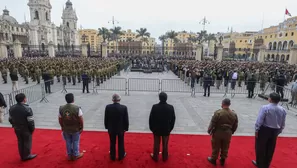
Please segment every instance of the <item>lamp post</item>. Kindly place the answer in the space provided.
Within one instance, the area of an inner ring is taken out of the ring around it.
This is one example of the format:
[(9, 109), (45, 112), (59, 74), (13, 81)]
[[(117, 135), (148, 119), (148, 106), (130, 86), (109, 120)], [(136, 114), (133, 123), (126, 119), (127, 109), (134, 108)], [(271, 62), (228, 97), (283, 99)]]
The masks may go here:
[[(113, 29), (115, 29), (115, 24), (119, 24), (120, 23), (116, 20), (115, 20), (114, 16), (112, 16), (112, 20), (108, 21), (109, 25), (111, 23), (113, 25)], [(117, 47), (118, 39), (117, 35), (113, 34), (114, 37), (116, 41), (115, 45), (116, 51), (117, 54)]]

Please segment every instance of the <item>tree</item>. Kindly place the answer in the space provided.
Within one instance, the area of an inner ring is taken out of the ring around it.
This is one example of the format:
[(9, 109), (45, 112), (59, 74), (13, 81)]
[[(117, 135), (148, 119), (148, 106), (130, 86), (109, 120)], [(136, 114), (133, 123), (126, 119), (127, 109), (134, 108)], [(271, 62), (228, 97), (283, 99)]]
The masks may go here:
[(104, 27), (100, 28), (98, 28), (98, 33), (99, 31), (98, 36), (102, 36), (103, 40), (103, 42), (106, 42), (107, 39), (110, 38), (110, 33), (108, 29)]
[(164, 44), (167, 39), (167, 36), (165, 35), (161, 35), (159, 38), (159, 39), (162, 43), (162, 53), (164, 56)]
[[(178, 37), (177, 39), (178, 33), (175, 33), (177, 32), (170, 30), (172, 31), (167, 32), (166, 34), (167, 38), (171, 40), (175, 43), (178, 43), (179, 41)], [(175, 54), (175, 51), (174, 52)]]
[(198, 38), (197, 39), (199, 44), (201, 44), (201, 43), (203, 40), (203, 38), (204, 40), (207, 35), (207, 31), (203, 30), (203, 31), (196, 33), (198, 34)]
[(215, 34), (206, 34), (204, 40), (203, 38), (202, 42), (207, 42), (208, 46), (208, 55), (209, 55), (210, 41), (215, 41), (215, 44), (217, 42), (217, 38), (216, 38)]
[(141, 37), (141, 40), (144, 41), (145, 39), (150, 37), (150, 33), (148, 32), (146, 28), (141, 28), (138, 30), (135, 31), (139, 34), (136, 35), (136, 38)]
[(110, 29), (111, 33), (111, 37), (113, 41), (114, 39), (116, 42), (116, 53), (117, 51), (117, 47), (118, 49), (117, 45), (119, 36), (125, 34), (121, 31), (121, 27), (115, 27), (112, 29)]

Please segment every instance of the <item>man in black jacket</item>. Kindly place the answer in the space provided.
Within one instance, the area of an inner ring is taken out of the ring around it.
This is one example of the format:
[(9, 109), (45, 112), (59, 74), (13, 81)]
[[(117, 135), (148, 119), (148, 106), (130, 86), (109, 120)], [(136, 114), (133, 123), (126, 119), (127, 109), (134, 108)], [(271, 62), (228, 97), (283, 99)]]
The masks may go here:
[(204, 87), (203, 85), (204, 89), (204, 97), (206, 97), (206, 90), (208, 93), (208, 98), (210, 95), (210, 88), (212, 81), (212, 76), (211, 78), (210, 74), (206, 74), (206, 75), (203, 80), (204, 82)]
[(32, 142), (32, 135), (35, 129), (34, 119), (32, 109), (26, 104), (27, 100), (25, 94), (21, 93), (15, 96), (15, 98), (17, 102), (17, 104), (11, 107), (9, 111), (9, 121), (12, 125), (15, 131), (16, 137), (17, 135), (19, 154), (20, 156), (22, 161), (30, 160), (35, 158), (38, 155), (34, 154), (31, 154)]
[(162, 138), (162, 149), (163, 149), (162, 153), (163, 161), (166, 161), (168, 158), (168, 146), (169, 136), (174, 127), (176, 116), (175, 118), (175, 114), (174, 107), (166, 102), (167, 100), (167, 94), (163, 92), (162, 91), (159, 95), (159, 100), (160, 100), (159, 104), (156, 104), (152, 107), (149, 119), (149, 126), (154, 135), (154, 145), (153, 152), (151, 156), (154, 161), (158, 161), (158, 157), (160, 148), (160, 142)]
[(46, 93), (51, 93), (51, 83), (52, 79), (50, 73), (49, 74), (48, 70), (44, 70), (46, 71), (42, 74), (42, 77), (44, 81), (45, 89)]
[(257, 82), (254, 74), (252, 74), (251, 79), (250, 77), (247, 81), (247, 83), (248, 97), (246, 98), (253, 98), (254, 94), (254, 90), (256, 85), (256, 81)]
[(276, 79), (276, 93), (280, 94), (282, 100), (284, 98), (284, 94), (283, 89), (286, 83), (286, 79), (284, 75), (282, 74), (280, 74)]
[(0, 123), (2, 123), (4, 119), (5, 107), (6, 109), (7, 105), (5, 101), (4, 96), (3, 97), (2, 93), (0, 93)]
[(126, 106), (119, 103), (121, 99), (119, 95), (115, 93), (112, 97), (113, 104), (110, 104), (106, 106), (105, 111), (105, 116), (104, 121), (105, 127), (108, 131), (110, 139), (110, 159), (114, 161), (116, 157), (116, 146), (115, 148), (116, 143), (116, 139), (118, 136), (118, 158), (119, 160), (123, 160), (126, 155), (125, 149), (124, 146), (124, 133), (129, 130), (129, 126), (128, 111)]

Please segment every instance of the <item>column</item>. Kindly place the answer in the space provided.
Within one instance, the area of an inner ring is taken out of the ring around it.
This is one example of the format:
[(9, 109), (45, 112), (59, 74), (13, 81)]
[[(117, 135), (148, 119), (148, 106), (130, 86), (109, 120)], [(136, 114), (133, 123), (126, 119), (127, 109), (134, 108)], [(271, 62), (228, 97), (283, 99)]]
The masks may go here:
[(88, 55), (88, 48), (86, 43), (82, 43), (84, 44), (81, 44), (82, 49), (81, 52), (82, 50), (82, 55), (83, 57), (87, 57)]
[(102, 43), (102, 58), (106, 58), (107, 56), (107, 45), (104, 41), (104, 43)]
[(4, 41), (0, 41), (0, 58), (7, 58), (8, 56), (7, 47), (5, 42)]
[(287, 62), (291, 65), (297, 64), (297, 45), (296, 44), (292, 46), (290, 50), (289, 62)]
[(265, 57), (266, 47), (267, 46), (263, 45), (261, 47), (260, 45), (258, 56), (258, 62), (262, 63), (265, 62)]
[(22, 53), (21, 42), (19, 40), (15, 40), (13, 44), (14, 57), (17, 58), (18, 58), (22, 57)]
[(54, 44), (51, 40), (48, 44), (48, 49), (49, 57), (55, 57), (55, 51)]
[(217, 47), (217, 56), (216, 60), (218, 61), (222, 61), (223, 59), (223, 45), (222, 44), (218, 44)]
[(202, 60), (202, 45), (200, 44), (198, 44), (196, 49), (196, 53), (195, 60), (200, 61)]

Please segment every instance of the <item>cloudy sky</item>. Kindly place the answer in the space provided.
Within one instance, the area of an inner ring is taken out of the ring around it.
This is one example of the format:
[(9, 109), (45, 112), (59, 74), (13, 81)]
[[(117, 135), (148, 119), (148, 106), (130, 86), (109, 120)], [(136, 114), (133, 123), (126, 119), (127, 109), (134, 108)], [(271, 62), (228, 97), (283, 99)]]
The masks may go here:
[[(131, 29), (134, 31), (142, 27), (146, 27), (152, 36), (157, 38), (169, 30), (181, 31), (184, 30), (197, 32), (204, 28), (199, 22), (205, 17), (211, 23), (205, 26), (208, 31), (214, 33), (227, 31), (229, 27), (233, 27), (233, 30), (238, 32), (247, 31), (259, 31), (262, 27), (262, 22), (264, 17), (264, 27), (275, 25), (284, 20), (285, 9), (287, 8), (293, 16), (297, 16), (297, 0), (244, 0), (208, 0), (204, 1), (192, 0), (130, 0), (71, 0), (77, 13), (79, 19), (78, 23), (78, 27), (97, 29), (100, 27), (106, 27), (110, 28), (113, 26), (107, 22), (112, 19), (112, 15), (119, 22), (118, 26), (120, 26), (124, 29)], [(27, 5), (28, 0), (0, 0), (2, 9), (6, 7), (10, 11), (10, 15), (14, 17), (20, 22), (24, 22), (24, 15), (29, 21), (29, 9)], [(62, 23), (61, 17), (63, 8), (67, 0), (50, 0), (52, 7), (52, 21), (56, 24)]]

